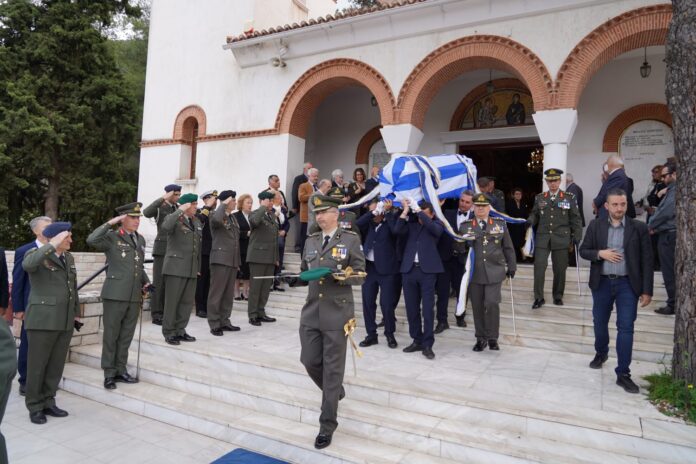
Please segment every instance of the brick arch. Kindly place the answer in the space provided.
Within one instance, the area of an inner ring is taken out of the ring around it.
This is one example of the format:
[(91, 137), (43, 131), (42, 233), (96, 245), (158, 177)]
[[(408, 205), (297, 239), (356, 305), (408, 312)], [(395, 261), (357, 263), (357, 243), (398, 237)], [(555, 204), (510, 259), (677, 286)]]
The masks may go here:
[(576, 108), (583, 90), (593, 75), (603, 66), (616, 57), (626, 52), (639, 48), (665, 44), (669, 25), (672, 15), (672, 7), (668, 4), (660, 4), (629, 11), (611, 19), (598, 27), (585, 37), (570, 53), (560, 68), (555, 82), (555, 101), (552, 107), (561, 108)]
[[(460, 102), (453, 114), (450, 123), (450, 131), (454, 131), (459, 130), (460, 123), (466, 112), (471, 106), (475, 102), (487, 94), (487, 82), (476, 87), (467, 94)], [(492, 81), (496, 89), (503, 89), (516, 90), (524, 92), (529, 92), (528, 88), (520, 80), (512, 78), (500, 78)]]
[(308, 127), (315, 110), (324, 99), (332, 93), (341, 88), (348, 86), (362, 86), (367, 88), (376, 99), (380, 112), (382, 125), (392, 124), (393, 120), (395, 99), (387, 81), (380, 73), (370, 66), (360, 61), (345, 58), (330, 60), (319, 64), (306, 71), (289, 89), (280, 107), (276, 120), (276, 127), (280, 133), (289, 133), (304, 138)]
[(369, 164), (369, 154), (370, 150), (375, 143), (379, 141), (382, 137), (380, 130), (383, 126), (376, 126), (369, 130), (361, 139), (358, 145), (356, 153), (355, 164)]
[(207, 122), (204, 110), (199, 105), (190, 105), (180, 111), (175, 120), (173, 135), (173, 140), (184, 140), (190, 143), (193, 140), (188, 140), (187, 135), (191, 133), (191, 126), (193, 119), (198, 125), (198, 137), (206, 136), (206, 128)]
[(648, 104), (642, 104), (634, 106), (622, 112), (614, 118), (607, 128), (603, 140), (603, 152), (618, 152), (619, 139), (623, 133), (630, 125), (643, 120), (654, 120), (662, 122), (672, 127), (672, 118), (666, 105), (659, 103), (650, 103)]
[(413, 70), (404, 82), (399, 95), (397, 106), (397, 120), (401, 123), (410, 123), (422, 129), (426, 113), (431, 101), (443, 86), (457, 76), (473, 70), (490, 68), (505, 71), (517, 77), (526, 84), (532, 96), (536, 110), (546, 109), (549, 102), (549, 93), (552, 89), (552, 79), (542, 61), (526, 47), (508, 38), (488, 35), (476, 35), (457, 39), (438, 48), (423, 59)]

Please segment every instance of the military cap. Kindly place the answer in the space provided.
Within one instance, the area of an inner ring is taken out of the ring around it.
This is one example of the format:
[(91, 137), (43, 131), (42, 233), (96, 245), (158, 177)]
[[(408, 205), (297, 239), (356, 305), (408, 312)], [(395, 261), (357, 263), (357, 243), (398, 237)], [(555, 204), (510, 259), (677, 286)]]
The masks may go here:
[(341, 203), (340, 199), (325, 195), (315, 195), (312, 200), (314, 208), (314, 213), (327, 210), (331, 208), (338, 208)]
[(44, 229), (43, 234), (46, 238), (52, 238), (62, 232), (71, 230), (72, 226), (71, 222), (55, 222), (50, 224)]
[(180, 205), (183, 204), (188, 203), (197, 202), (198, 198), (197, 194), (191, 193), (186, 193), (179, 198), (178, 202)]
[(342, 200), (345, 195), (344, 190), (339, 187), (333, 187), (328, 191), (327, 195), (333, 198), (341, 199)]
[(479, 206), (489, 206), (490, 202), (486, 195), (482, 193), (480, 193), (473, 196), (473, 204)]
[(560, 180), (562, 175), (564, 171), (555, 168), (551, 168), (544, 171), (545, 179), (548, 180)]
[(216, 190), (210, 190), (202, 193), (201, 198), (202, 199), (204, 200), (212, 196), (218, 197), (218, 191)]
[(258, 195), (259, 200), (271, 199), (271, 200), (275, 198), (275, 193), (268, 190), (267, 190), (260, 192)]
[(177, 184), (170, 184), (164, 187), (165, 192), (170, 192), (175, 191), (173, 192), (179, 191), (179, 193), (182, 189), (183, 188), (179, 185)]
[(135, 202), (120, 206), (115, 209), (117, 215), (125, 215), (137, 217), (142, 215), (141, 211), (142, 203), (138, 202)]
[(222, 202), (229, 198), (236, 198), (236, 192), (233, 190), (224, 190), (222, 191), (221, 191), (218, 197), (218, 200)]

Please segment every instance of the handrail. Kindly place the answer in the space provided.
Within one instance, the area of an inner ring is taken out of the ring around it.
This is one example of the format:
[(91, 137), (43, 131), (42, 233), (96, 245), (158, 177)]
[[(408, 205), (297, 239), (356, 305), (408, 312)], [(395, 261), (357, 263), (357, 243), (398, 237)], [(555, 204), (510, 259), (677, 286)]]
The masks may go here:
[[(78, 291), (84, 287), (97, 277), (108, 268), (108, 264), (105, 264), (102, 268), (97, 271), (92, 275), (85, 280), (85, 281), (78, 285), (77, 289)], [(144, 259), (144, 264), (148, 264), (153, 262), (153, 259), (146, 259), (145, 261)]]

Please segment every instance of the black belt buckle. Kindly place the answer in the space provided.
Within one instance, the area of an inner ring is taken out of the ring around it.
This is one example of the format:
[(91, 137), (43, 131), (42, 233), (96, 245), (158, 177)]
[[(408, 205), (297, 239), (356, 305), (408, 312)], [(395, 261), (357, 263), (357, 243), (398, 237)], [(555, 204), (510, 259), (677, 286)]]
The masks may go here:
[(609, 274), (605, 276), (611, 280), (615, 280), (620, 278), (624, 276), (622, 276), (614, 274)]
[(415, 262), (413, 263), (414, 267), (420, 267), (420, 263), (419, 262)]

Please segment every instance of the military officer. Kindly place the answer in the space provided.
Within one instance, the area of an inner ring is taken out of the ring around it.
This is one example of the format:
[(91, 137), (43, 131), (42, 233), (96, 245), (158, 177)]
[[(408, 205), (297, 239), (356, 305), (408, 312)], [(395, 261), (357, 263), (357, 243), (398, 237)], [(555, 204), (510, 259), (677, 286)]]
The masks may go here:
[(460, 227), (460, 233), (474, 237), (474, 239), (457, 245), (464, 249), (473, 248), (474, 252), (473, 274), (468, 289), (469, 299), (472, 303), (475, 328), (476, 343), (473, 350), (479, 352), (484, 350), (487, 345), (492, 350), (499, 350), (498, 342), (500, 313), (499, 304), (501, 300), (501, 286), (506, 276), (513, 278), (516, 271), (516, 257), (513, 245), (506, 225), (504, 220), (490, 217), (490, 203), (485, 194), (479, 193), (473, 197), (474, 211), (474, 218), (463, 222)]
[(204, 206), (197, 211), (196, 216), (202, 224), (201, 264), (200, 275), (197, 280), (196, 295), (195, 294), (196, 315), (203, 318), (207, 318), (207, 303), (210, 284), (210, 258), (212, 242), (212, 238), (209, 220), (210, 215), (217, 205), (218, 197), (218, 190), (210, 190), (203, 193), (201, 196)]
[(237, 273), (241, 262), (239, 245), (240, 229), (233, 213), (236, 208), (236, 192), (232, 190), (223, 190), (218, 197), (220, 204), (210, 216), (210, 226), (212, 234), (212, 243), (210, 257), (210, 289), (207, 302), (207, 318), (212, 334), (216, 336), (222, 336), (225, 331), (239, 331), (240, 328), (231, 324), (230, 317), (234, 300), (234, 285)]
[[(7, 323), (0, 320), (0, 423), (4, 415), (6, 406), (12, 387), (12, 381), (17, 372), (17, 351), (14, 337)], [(0, 463), (5, 463), (9, 462), (7, 452), (5, 439), (0, 431)]]
[[(108, 265), (107, 274), (101, 293), (103, 304), (103, 322), (104, 328), (101, 366), (104, 371), (104, 388), (116, 389), (116, 382), (137, 383), (138, 379), (130, 375), (127, 371), (128, 350), (134, 335), (142, 300), (142, 291), (151, 285), (144, 268), (144, 260), (145, 240), (137, 231), (140, 221), (142, 203), (134, 202), (116, 208), (117, 216), (95, 229), (87, 238), (87, 243), (94, 248), (105, 253)], [(118, 230), (111, 228), (120, 223)]]
[(549, 253), (551, 254), (553, 273), (553, 296), (555, 305), (563, 305), (563, 298), (568, 260), (568, 250), (570, 246), (578, 244), (582, 237), (582, 229), (581, 220), (577, 204), (573, 194), (560, 189), (562, 170), (551, 168), (544, 172), (545, 177), (549, 190), (536, 195), (533, 208), (527, 220), (528, 224), (536, 228), (534, 259), (534, 302), (532, 308), (537, 309), (545, 304), (544, 295), (544, 281)]
[(251, 213), (249, 220), (251, 227), (247, 256), (251, 277), (250, 294), (248, 300), (248, 308), (249, 324), (256, 326), (260, 326), (262, 322), (275, 322), (276, 319), (268, 316), (265, 311), (273, 279), (254, 279), (260, 277), (274, 276), (275, 266), (279, 265), (279, 252), (277, 242), (279, 227), (273, 208), (274, 193), (269, 191), (259, 192), (260, 207)]
[[(338, 224), (341, 229), (355, 232), (360, 238), (360, 230), (357, 224), (357, 215), (353, 212), (347, 209), (339, 210)], [(328, 195), (342, 202), (345, 195), (343, 188), (335, 187), (330, 189)]]
[(164, 196), (155, 200), (142, 211), (145, 218), (154, 218), (157, 225), (157, 235), (154, 242), (152, 252), (153, 260), (152, 283), (156, 290), (153, 294), (150, 302), (152, 323), (158, 325), (162, 325), (162, 321), (164, 308), (164, 298), (165, 294), (164, 281), (162, 272), (167, 243), (167, 238), (168, 234), (162, 231), (161, 227), (166, 216), (177, 210), (177, 202), (181, 194), (182, 186), (175, 184), (170, 184), (164, 187), (165, 192)]
[(56, 407), (55, 396), (61, 378), (73, 331), (79, 316), (79, 305), (77, 289), (77, 274), (73, 257), (68, 251), (72, 243), (71, 224), (67, 222), (57, 222), (47, 226), (42, 234), (49, 240), (47, 244), (26, 253), (22, 265), (29, 276), (31, 288), (25, 322), (29, 345), (27, 377), (25, 402), (32, 424), (46, 424), (46, 415), (57, 417), (66, 417), (68, 412)]
[[(344, 325), (354, 317), (354, 306), (352, 285), (362, 285), (364, 277), (354, 276), (341, 281), (329, 276), (309, 282), (308, 296), (307, 301), (302, 310), (299, 330), (301, 345), (301, 361), (313, 381), (323, 392), (320, 419), (320, 430), (314, 444), (317, 450), (331, 445), (332, 435), (337, 426), (337, 412), (338, 402), (345, 394), (342, 384), (345, 370), (346, 340)], [(316, 220), (322, 230), (309, 236), (306, 242), (301, 267), (303, 271), (324, 267), (330, 268), (333, 272), (339, 272), (349, 267), (356, 271), (365, 271), (365, 258), (361, 248), (359, 237), (354, 232), (341, 229), (338, 224), (340, 200), (325, 196), (316, 196), (313, 200), (316, 214)]]
[(188, 324), (194, 300), (197, 278), (200, 272), (202, 225), (195, 215), (197, 207), (198, 196), (192, 193), (188, 193), (181, 196), (178, 201), (179, 205), (177, 210), (167, 216), (161, 226), (161, 230), (167, 235), (167, 243), (163, 266), (165, 294), (164, 299), (164, 315), (162, 327), (163, 334), (167, 343), (173, 345), (179, 345), (180, 341), (189, 342), (195, 342), (196, 338), (186, 333), (186, 328)]

